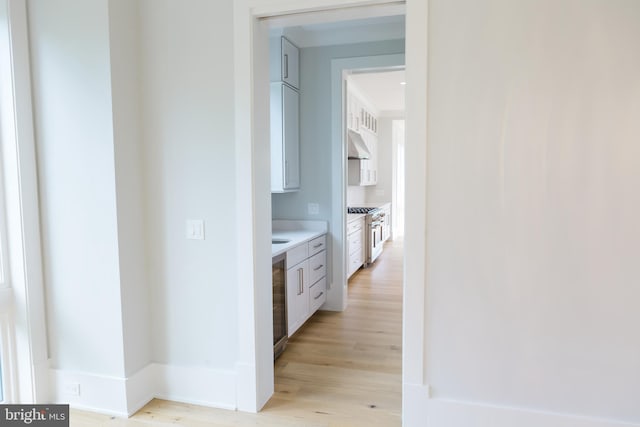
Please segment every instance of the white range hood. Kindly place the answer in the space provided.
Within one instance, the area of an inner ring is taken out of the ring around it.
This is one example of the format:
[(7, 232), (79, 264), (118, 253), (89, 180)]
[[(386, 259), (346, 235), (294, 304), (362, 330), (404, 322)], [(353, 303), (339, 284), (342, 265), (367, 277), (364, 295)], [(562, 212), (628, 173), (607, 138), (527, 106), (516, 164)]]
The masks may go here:
[(357, 132), (349, 129), (347, 134), (348, 142), (348, 159), (368, 159), (372, 156), (366, 144), (361, 135)]

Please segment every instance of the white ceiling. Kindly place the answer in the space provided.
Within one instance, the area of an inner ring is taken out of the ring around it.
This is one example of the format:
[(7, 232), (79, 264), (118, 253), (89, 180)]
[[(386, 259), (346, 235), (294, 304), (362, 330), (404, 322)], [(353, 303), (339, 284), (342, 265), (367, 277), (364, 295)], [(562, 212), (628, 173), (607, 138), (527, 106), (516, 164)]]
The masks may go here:
[(396, 71), (372, 72), (352, 74), (348, 77), (349, 83), (354, 85), (357, 91), (363, 95), (381, 112), (395, 112), (404, 111), (405, 99), (405, 86), (400, 83), (405, 81), (405, 70), (394, 70)]

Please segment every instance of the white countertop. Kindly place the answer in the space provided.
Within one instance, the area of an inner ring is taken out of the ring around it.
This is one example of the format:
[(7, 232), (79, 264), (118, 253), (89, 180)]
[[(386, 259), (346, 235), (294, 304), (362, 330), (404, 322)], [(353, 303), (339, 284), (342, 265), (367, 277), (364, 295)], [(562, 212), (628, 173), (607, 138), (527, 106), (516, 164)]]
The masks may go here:
[(274, 220), (272, 223), (272, 239), (277, 239), (290, 240), (286, 243), (272, 244), (272, 257), (282, 254), (291, 249), (299, 245), (321, 236), (328, 232), (328, 225), (326, 221), (300, 221)]
[(385, 206), (386, 205), (390, 205), (390, 202), (369, 202), (367, 203), (354, 203), (348, 204), (348, 207), (358, 207), (377, 208), (381, 208)]

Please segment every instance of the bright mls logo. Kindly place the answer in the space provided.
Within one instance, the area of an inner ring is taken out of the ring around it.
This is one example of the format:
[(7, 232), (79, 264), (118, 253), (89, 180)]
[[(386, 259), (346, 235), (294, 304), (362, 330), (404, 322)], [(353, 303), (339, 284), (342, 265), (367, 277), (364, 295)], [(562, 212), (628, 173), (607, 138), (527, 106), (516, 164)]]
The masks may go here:
[(29, 426), (52, 427), (69, 427), (69, 405), (0, 405), (0, 426)]

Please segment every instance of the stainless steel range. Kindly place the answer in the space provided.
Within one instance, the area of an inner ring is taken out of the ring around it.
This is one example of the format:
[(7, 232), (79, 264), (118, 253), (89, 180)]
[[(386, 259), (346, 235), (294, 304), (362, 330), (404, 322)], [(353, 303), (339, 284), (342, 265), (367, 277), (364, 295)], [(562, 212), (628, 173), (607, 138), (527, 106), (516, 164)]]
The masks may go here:
[(379, 208), (365, 207), (347, 207), (347, 213), (352, 214), (366, 214), (365, 221), (366, 232), (365, 233), (365, 242), (366, 252), (364, 266), (366, 267), (373, 263), (382, 252), (383, 250), (383, 228), (385, 212)]

